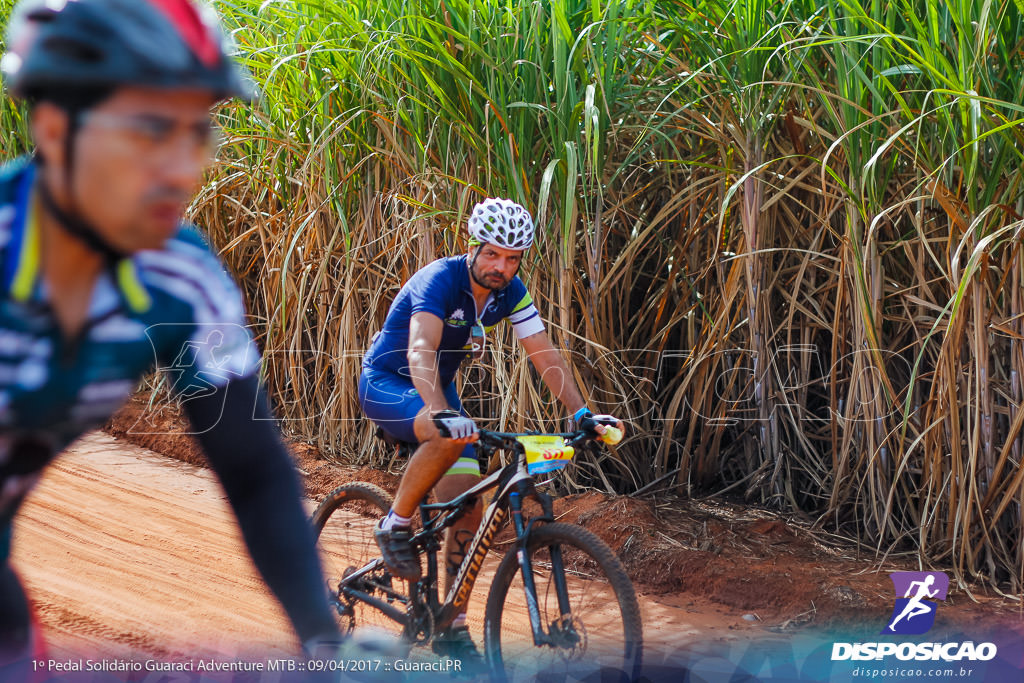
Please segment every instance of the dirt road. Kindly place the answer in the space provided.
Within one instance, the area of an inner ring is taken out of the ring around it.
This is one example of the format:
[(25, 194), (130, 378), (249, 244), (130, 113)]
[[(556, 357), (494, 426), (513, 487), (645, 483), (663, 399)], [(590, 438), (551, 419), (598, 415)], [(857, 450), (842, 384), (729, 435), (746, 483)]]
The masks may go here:
[[(25, 505), (15, 530), (14, 563), (27, 587), (42, 624), (51, 657), (64, 660), (78, 657), (185, 661), (204, 657), (265, 659), (295, 655), (297, 646), (282, 611), (269, 595), (247, 557), (220, 488), (210, 471), (161, 456), (101, 433), (89, 434), (53, 465)], [(737, 614), (726, 613), (711, 605), (695, 608), (693, 599), (642, 597), (646, 638), (652, 656), (663, 646), (677, 646), (681, 639), (736, 635), (752, 627)], [(480, 637), (484, 586), (470, 615), (471, 629)]]
[(253, 645), (280, 654), (291, 652), (295, 645), (283, 613), (270, 597), (246, 555), (223, 494), (210, 471), (161, 457), (98, 432), (87, 436), (52, 466), (26, 503), (16, 525), (13, 558), (42, 622), (51, 654), (58, 657), (86, 654), (96, 657), (148, 656), (171, 659), (216, 653), (232, 656)]

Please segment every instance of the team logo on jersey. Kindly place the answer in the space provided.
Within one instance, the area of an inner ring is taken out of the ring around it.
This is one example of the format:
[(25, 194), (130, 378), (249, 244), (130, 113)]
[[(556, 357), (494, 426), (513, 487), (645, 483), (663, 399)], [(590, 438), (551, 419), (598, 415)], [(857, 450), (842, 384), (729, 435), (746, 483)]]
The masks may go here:
[(446, 324), (453, 327), (464, 327), (469, 323), (465, 319), (465, 313), (463, 308), (456, 308), (445, 321)]

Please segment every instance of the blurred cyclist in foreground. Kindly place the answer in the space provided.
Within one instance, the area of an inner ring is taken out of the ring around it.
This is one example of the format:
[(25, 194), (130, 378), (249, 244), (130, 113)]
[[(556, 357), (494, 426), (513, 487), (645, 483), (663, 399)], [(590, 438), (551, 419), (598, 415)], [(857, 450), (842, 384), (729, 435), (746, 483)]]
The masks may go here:
[(0, 64), (8, 93), (27, 101), (35, 154), (0, 171), (0, 608), (0, 663), (25, 656), (33, 641), (29, 604), (9, 561), (12, 522), (17, 509), (48, 463), (81, 434), (102, 425), (131, 393), (142, 375), (157, 362), (167, 366), (188, 344), (201, 351), (213, 332), (218, 334), (217, 358), (195, 357), (194, 372), (213, 367), (217, 390), (184, 403), (193, 428), (226, 492), (256, 566), (284, 608), (307, 652), (337, 644), (338, 636), (291, 460), (281, 442), (257, 379), (259, 356), (245, 327), (241, 294), (194, 228), (181, 222), (183, 213), (213, 155), (217, 140), (210, 109), (226, 97), (253, 98), (253, 89), (240, 67), (225, 53), (224, 38), (211, 11), (188, 0), (24, 0), (15, 8), (7, 29), (7, 51)]

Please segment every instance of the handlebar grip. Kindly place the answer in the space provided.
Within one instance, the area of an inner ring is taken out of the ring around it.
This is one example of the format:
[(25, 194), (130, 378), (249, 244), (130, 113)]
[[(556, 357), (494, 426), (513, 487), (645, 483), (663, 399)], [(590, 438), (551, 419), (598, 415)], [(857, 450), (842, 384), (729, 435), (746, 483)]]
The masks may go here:
[(604, 434), (600, 436), (600, 440), (607, 444), (614, 445), (618, 444), (623, 439), (623, 431), (617, 428), (610, 426), (606, 426), (606, 430)]

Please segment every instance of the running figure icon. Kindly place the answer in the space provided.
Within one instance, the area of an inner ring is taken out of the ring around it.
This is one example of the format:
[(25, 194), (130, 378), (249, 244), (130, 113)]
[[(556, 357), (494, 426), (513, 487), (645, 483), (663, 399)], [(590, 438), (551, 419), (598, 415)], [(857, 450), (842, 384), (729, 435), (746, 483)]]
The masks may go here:
[[(935, 580), (934, 575), (929, 575), (922, 581), (916, 581), (911, 583), (904, 597), (910, 599), (903, 610), (889, 625), (889, 630), (895, 632), (895, 625), (905, 617), (908, 621), (914, 617), (924, 614), (928, 614), (934, 610), (934, 605), (925, 604), (921, 602), (925, 597), (932, 598), (938, 593), (938, 589), (932, 590), (928, 588), (933, 585)], [(916, 585), (918, 587), (916, 595), (911, 598), (911, 593)]]
[(894, 572), (890, 575), (897, 597), (890, 622), (882, 633), (889, 634), (923, 634), (933, 626), (937, 608), (937, 600), (944, 600), (948, 591), (949, 579), (943, 572)]

